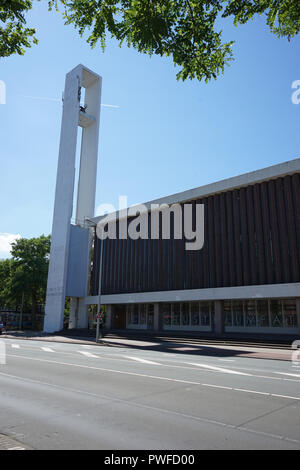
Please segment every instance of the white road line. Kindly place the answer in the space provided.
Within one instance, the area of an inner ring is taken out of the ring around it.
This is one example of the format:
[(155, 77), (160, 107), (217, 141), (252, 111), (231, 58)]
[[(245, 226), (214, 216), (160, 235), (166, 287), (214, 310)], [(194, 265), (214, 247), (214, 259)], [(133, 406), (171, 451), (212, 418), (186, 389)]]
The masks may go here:
[(54, 350), (48, 347), (41, 347), (42, 350), (46, 352), (56, 352)]
[(16, 446), (18, 447), (13, 447), (6, 449), (10, 451), (13, 450), (26, 450), (24, 449), (26, 448), (22, 447)]
[(287, 373), (279, 372), (273, 372), (277, 374), (290, 376), (300, 378), (300, 374)]
[(99, 356), (97, 356), (89, 352), (85, 351), (79, 351), (77, 352), (87, 357), (94, 358), (99, 358)]
[(247, 393), (253, 393), (263, 395), (273, 395), (267, 392), (260, 392), (246, 389), (234, 388), (233, 389), (233, 390)]
[(210, 384), (203, 383), (200, 385), (207, 387), (217, 388), (229, 390), (233, 390), (233, 388), (231, 387), (218, 385)]
[(139, 362), (147, 364), (160, 365), (161, 365), (160, 363), (144, 359), (138, 358), (139, 357), (126, 356), (122, 356), (125, 358), (133, 360)]
[(252, 376), (252, 374), (236, 371), (231, 369), (227, 369), (215, 366), (211, 366), (206, 364), (192, 363), (185, 363), (187, 364), (199, 367), (201, 367), (219, 372), (227, 373), (236, 375), (251, 376)]
[[(203, 386), (215, 388), (227, 388), (228, 390), (258, 394), (260, 395), (266, 393), (271, 397), (276, 397), (292, 399), (300, 402), (300, 397), (280, 395), (267, 392), (263, 392), (254, 390), (247, 390), (228, 387), (220, 386), (212, 384), (208, 384), (194, 381), (191, 381), (160, 376), (155, 376), (147, 374), (143, 374), (134, 372), (122, 371), (113, 369), (103, 368), (97, 367), (58, 361), (35, 358), (34, 357), (20, 356), (11, 354), (7, 357), (16, 357), (22, 359), (22, 360), (27, 359), (31, 361), (45, 362), (64, 366), (81, 368), (106, 372), (132, 376), (165, 381), (172, 382), (188, 384), (199, 386)], [(7, 375), (2, 373), (0, 371), (0, 375)]]
[[(271, 396), (290, 399), (294, 399), (296, 398), (291, 396), (279, 394), (270, 394)], [(300, 398), (297, 399), (300, 400)]]
[(11, 347), (15, 349), (20, 349), (20, 345), (16, 344), (11, 344)]
[(219, 361), (228, 362), (235, 362), (235, 360), (229, 359), (224, 359), (218, 358)]
[[(235, 425), (210, 419), (195, 415), (191, 415), (173, 410), (169, 410), (131, 401), (109, 396), (96, 394), (94, 393), (62, 386), (57, 384), (49, 383), (18, 376), (7, 374), (0, 372), (0, 376), (10, 377), (22, 381), (42, 385), (62, 390), (66, 390), (70, 392), (76, 393), (98, 398), (101, 398), (110, 402), (114, 402), (149, 410), (169, 415), (175, 415), (180, 417), (194, 420), (214, 425), (249, 433), (270, 437), (277, 439), (299, 444), (299, 440), (290, 438), (280, 435), (271, 434), (266, 432), (256, 430), (242, 426)], [(207, 384), (201, 384), (204, 386), (212, 386)], [(256, 393), (262, 393), (261, 391)], [(221, 388), (223, 387), (215, 386)]]

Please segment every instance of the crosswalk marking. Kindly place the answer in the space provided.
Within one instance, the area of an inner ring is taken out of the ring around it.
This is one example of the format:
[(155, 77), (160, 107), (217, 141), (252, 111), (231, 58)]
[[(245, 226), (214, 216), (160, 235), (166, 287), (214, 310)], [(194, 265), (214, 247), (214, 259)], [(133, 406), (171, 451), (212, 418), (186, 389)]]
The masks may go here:
[(15, 349), (19, 349), (20, 347), (20, 345), (16, 344), (11, 344), (11, 347)]
[(133, 360), (139, 362), (147, 364), (160, 365), (161, 365), (160, 363), (144, 359), (143, 359), (136, 357), (128, 356), (124, 356), (125, 358)]
[(95, 358), (99, 358), (99, 356), (97, 356), (89, 352), (85, 351), (78, 351), (79, 353), (87, 357)]
[(236, 371), (231, 369), (227, 369), (215, 366), (211, 366), (206, 364), (192, 363), (186, 363), (190, 365), (191, 365), (208, 369), (217, 371), (218, 372), (228, 373), (231, 374), (247, 376), (252, 376), (252, 374)]

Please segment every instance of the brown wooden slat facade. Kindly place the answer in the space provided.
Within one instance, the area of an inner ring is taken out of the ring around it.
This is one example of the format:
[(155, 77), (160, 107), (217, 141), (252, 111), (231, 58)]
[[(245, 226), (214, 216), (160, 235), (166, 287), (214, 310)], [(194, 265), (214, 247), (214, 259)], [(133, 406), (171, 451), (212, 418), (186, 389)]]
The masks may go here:
[[(103, 256), (102, 293), (109, 294), (171, 290), (242, 286), (300, 282), (300, 174), (291, 175), (210, 196), (190, 202), (205, 204), (205, 238), (203, 250), (185, 251), (186, 240), (104, 240)], [(91, 295), (98, 295), (99, 272), (100, 241), (96, 237), (91, 281)]]

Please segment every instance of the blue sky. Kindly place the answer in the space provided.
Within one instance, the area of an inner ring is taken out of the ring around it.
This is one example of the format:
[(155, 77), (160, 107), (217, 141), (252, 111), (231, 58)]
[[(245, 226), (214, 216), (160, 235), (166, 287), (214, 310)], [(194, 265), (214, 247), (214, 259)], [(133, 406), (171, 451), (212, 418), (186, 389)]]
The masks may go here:
[(177, 82), (175, 69), (171, 59), (145, 56), (109, 40), (104, 55), (99, 47), (92, 50), (72, 26), (64, 26), (61, 16), (55, 12), (48, 12), (46, 0), (34, 4), (34, 9), (28, 16), (29, 24), (37, 28), (39, 44), (28, 50), (24, 56), (13, 56), (0, 61), (0, 79), (6, 83), (6, 105), (0, 105), (1, 134), (0, 237), (0, 257), (8, 256), (9, 244), (16, 235), (31, 237), (51, 233), (61, 117), (61, 97), (66, 72), (81, 63), (103, 76), (102, 102), (119, 106), (115, 108), (102, 107), (101, 114), (97, 193), (96, 206), (103, 202), (117, 205), (118, 195), (127, 195), (129, 205), (149, 200), (292, 159), (300, 156), (300, 105), (291, 104), (292, 82), (300, 78), (300, 36), (290, 41), (280, 40), (270, 34), (263, 18), (257, 18), (245, 26), (233, 27), (230, 20), (222, 23), (225, 39), (236, 41), (233, 50), (235, 59), (217, 80), (207, 84), (195, 81)]

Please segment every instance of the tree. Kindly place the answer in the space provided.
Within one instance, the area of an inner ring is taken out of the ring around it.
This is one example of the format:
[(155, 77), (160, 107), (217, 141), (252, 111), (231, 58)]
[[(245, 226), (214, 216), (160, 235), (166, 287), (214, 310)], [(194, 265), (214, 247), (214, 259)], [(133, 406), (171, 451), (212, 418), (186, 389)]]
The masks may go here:
[(45, 302), (49, 260), (50, 246), (50, 236), (46, 236), (42, 235), (41, 237), (28, 239), (22, 238), (13, 243), (11, 251), (13, 263), (12, 268), (11, 292), (14, 294), (15, 298), (21, 298), (23, 291), (25, 295), (25, 301), (30, 298), (33, 318), (33, 325), (36, 326), (36, 321), (37, 305)]
[(37, 44), (38, 40), (34, 37), (35, 29), (26, 27), (26, 23), (24, 14), (32, 8), (32, 0), (0, 0), (0, 57), (6, 57), (16, 53), (22, 55), (26, 52), (24, 48), (31, 47), (31, 42)]
[[(87, 31), (91, 32), (86, 41), (94, 48), (99, 41), (104, 50), (107, 32), (121, 44), (125, 42), (139, 51), (150, 55), (171, 56), (175, 65), (181, 67), (177, 75), (177, 79), (216, 79), (233, 58), (232, 51), (233, 41), (222, 42), (222, 31), (218, 29), (216, 22), (231, 16), (235, 25), (245, 23), (255, 16), (265, 14), (267, 23), (271, 32), (279, 37), (285, 37), (289, 39), (300, 32), (300, 2), (296, 0), (48, 0), (49, 9), (62, 7), (65, 24), (74, 24), (81, 36)], [(0, 18), (4, 22), (8, 21), (5, 34), (0, 35), (0, 55), (5, 56), (15, 52), (23, 53), (22, 45), (28, 46), (35, 30), (25, 28), (23, 12), (32, 8), (32, 1), (19, 0), (11, 1), (0, 0)]]
[(5, 307), (12, 305), (15, 306), (14, 298), (13, 300), (12, 296), (11, 288), (12, 278), (12, 271), (13, 259), (5, 259), (0, 261), (0, 306)]

